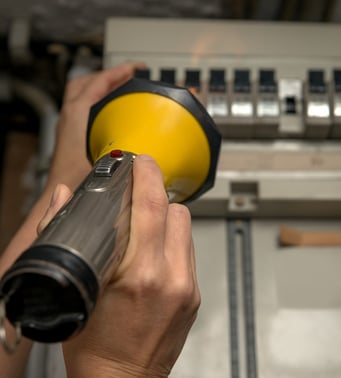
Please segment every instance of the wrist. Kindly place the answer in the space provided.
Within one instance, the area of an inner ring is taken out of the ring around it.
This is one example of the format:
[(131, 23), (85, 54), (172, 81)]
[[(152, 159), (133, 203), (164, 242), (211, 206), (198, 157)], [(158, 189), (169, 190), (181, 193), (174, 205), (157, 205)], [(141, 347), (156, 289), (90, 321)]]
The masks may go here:
[(78, 361), (74, 358), (68, 362), (66, 359), (66, 364), (67, 378), (86, 378), (94, 376), (97, 378), (167, 378), (170, 372), (166, 369), (159, 369), (143, 367), (131, 362), (124, 362), (111, 359), (110, 360), (94, 356), (87, 357), (85, 361)]
[(39, 196), (39, 198), (33, 206), (30, 211), (23, 223), (5, 249), (1, 256), (0, 263), (0, 278), (7, 269), (8, 269), (24, 250), (36, 239), (37, 235), (37, 227), (41, 219), (45, 213), (50, 201), (51, 196), (52, 192), (44, 192)]

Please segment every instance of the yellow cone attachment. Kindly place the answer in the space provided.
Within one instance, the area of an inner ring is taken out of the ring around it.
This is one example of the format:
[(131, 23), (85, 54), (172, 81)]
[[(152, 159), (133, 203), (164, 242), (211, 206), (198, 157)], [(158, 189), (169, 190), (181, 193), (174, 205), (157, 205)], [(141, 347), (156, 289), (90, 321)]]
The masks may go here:
[(90, 158), (94, 162), (111, 151), (117, 149), (132, 152), (136, 154), (149, 154), (157, 161), (163, 174), (166, 189), (172, 201), (181, 202), (188, 200), (200, 192), (203, 187), (207, 186), (207, 179), (212, 180), (212, 169), (215, 170), (220, 143), (220, 136), (213, 122), (204, 109), (192, 95), (185, 89), (139, 79), (133, 79), (97, 104), (91, 109), (88, 136), (88, 147)]

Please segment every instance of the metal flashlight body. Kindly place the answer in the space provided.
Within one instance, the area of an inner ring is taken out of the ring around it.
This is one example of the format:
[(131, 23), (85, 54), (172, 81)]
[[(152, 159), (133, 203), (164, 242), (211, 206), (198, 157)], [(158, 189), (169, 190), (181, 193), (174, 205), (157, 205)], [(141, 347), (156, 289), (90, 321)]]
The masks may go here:
[(101, 288), (104, 287), (120, 263), (128, 243), (130, 220), (132, 185), (132, 168), (134, 156), (130, 153), (119, 151), (114, 157), (109, 154), (98, 160), (90, 173), (74, 193), (72, 197), (56, 215), (30, 248), (26, 250), (5, 275), (2, 281), (2, 293), (8, 296), (6, 300), (6, 315), (13, 324), (19, 323), (23, 335), (34, 340), (42, 342), (55, 342), (64, 340), (80, 330), (85, 324), (94, 307)]
[(129, 241), (133, 177), (132, 171), (135, 154), (145, 153), (153, 156), (159, 165), (163, 174), (165, 187), (172, 202), (185, 202), (196, 198), (213, 186), (221, 139), (219, 132), (206, 111), (193, 95), (186, 89), (141, 79), (132, 79), (93, 106), (90, 112), (87, 139), (88, 156), (93, 165), (92, 171), (33, 244), (22, 254), (5, 274), (1, 282), (1, 293), (5, 301), (6, 316), (12, 324), (19, 326), (23, 335), (33, 340), (44, 342), (63, 341), (76, 334), (83, 328), (92, 312), (100, 293), (121, 262)]

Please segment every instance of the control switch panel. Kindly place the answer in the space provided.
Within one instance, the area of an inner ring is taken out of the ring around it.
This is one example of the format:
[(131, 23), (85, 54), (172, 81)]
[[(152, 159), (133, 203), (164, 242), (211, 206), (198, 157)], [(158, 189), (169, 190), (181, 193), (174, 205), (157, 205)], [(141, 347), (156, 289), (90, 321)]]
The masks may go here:
[(329, 90), (324, 78), (324, 70), (310, 70), (309, 69), (305, 87), (305, 97), (306, 101), (305, 110), (305, 123), (306, 127), (305, 136), (310, 139), (322, 139), (327, 138), (330, 133), (331, 125), (331, 119), (329, 97)]
[(259, 77), (257, 82), (256, 97), (256, 130), (255, 128), (256, 137), (263, 138), (274, 138), (278, 137), (280, 107), (279, 106), (278, 87), (274, 69), (261, 69), (259, 72)]
[(341, 69), (336, 69), (333, 71), (332, 90), (332, 117), (333, 121), (332, 124), (331, 137), (334, 138), (341, 138)]

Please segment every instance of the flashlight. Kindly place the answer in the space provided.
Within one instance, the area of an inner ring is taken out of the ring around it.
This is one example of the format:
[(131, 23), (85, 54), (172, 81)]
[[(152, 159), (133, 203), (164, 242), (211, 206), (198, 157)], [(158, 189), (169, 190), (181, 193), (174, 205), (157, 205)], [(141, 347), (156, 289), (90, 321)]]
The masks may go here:
[(1, 294), (4, 300), (6, 316), (11, 323), (20, 328), (23, 336), (39, 342), (56, 342), (63, 341), (78, 333), (85, 325), (94, 308), (99, 295), (110, 279), (122, 260), (129, 241), (133, 179), (132, 172), (134, 158), (138, 154), (149, 154), (156, 160), (163, 174), (165, 187), (170, 201), (185, 203), (197, 198), (213, 186), (221, 141), (220, 133), (203, 106), (187, 89), (157, 82), (133, 78), (111, 93), (90, 109), (87, 137), (87, 152), (93, 168), (71, 197), (35, 241), (15, 262), (1, 280)]

